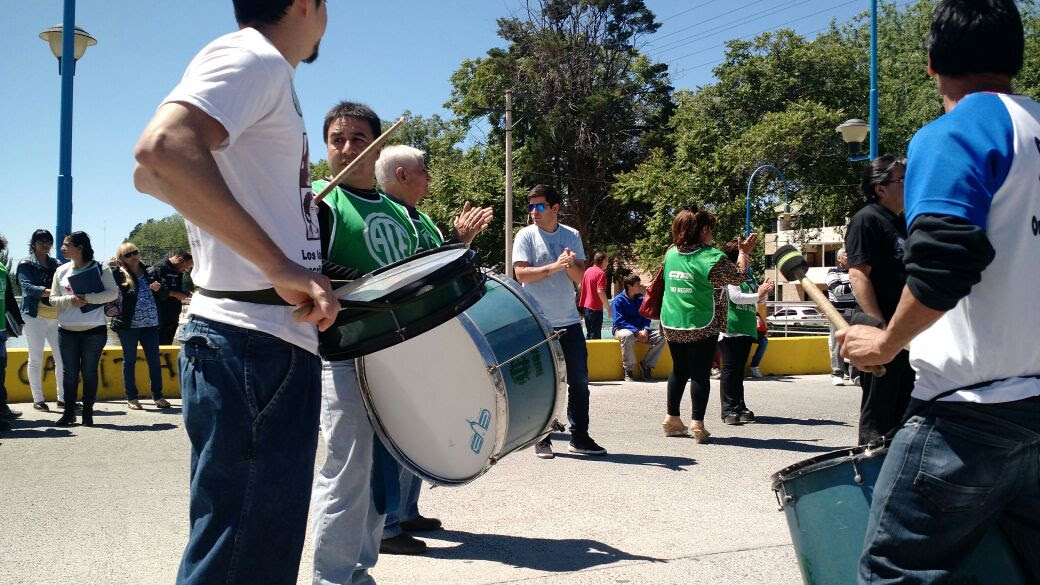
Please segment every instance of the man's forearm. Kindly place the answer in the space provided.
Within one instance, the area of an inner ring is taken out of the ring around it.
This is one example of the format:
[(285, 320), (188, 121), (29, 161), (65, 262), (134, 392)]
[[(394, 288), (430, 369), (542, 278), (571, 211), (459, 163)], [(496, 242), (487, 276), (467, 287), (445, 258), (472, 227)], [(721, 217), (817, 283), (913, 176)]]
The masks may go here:
[(535, 267), (529, 266), (520, 266), (514, 265), (514, 276), (517, 281), (521, 283), (530, 283), (539, 281), (544, 279), (558, 271), (558, 264), (554, 263), (552, 264)]
[(875, 292), (872, 284), (867, 274), (857, 269), (850, 269), (850, 280), (857, 303), (862, 311), (880, 320), (884, 320), (878, 304)]

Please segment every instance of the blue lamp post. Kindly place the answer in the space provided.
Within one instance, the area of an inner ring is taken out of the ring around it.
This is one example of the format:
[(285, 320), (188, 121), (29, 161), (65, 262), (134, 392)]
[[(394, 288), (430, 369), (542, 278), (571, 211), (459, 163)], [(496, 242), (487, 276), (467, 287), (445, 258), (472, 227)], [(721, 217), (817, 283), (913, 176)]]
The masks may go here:
[[(870, 82), (869, 105), (869, 127), (863, 120), (857, 119), (849, 120), (837, 127), (837, 131), (848, 145), (849, 151), (848, 161), (872, 160), (878, 156), (879, 126), (878, 87), (878, 64), (877, 60), (878, 48), (877, 11), (877, 0), (871, 0), (870, 17), (871, 25), (870, 48)], [(866, 137), (868, 130), (870, 138), (869, 154), (865, 155), (859, 153), (860, 145)]]
[[(52, 52), (58, 60), (61, 80), (60, 142), (58, 185), (57, 198), (57, 221), (55, 237), (58, 243), (71, 231), (72, 201), (72, 177), (71, 172), (73, 84), (76, 61), (83, 56), (87, 47), (96, 44), (96, 40), (80, 27), (74, 27), (75, 17), (75, 0), (65, 0), (63, 23), (50, 28), (39, 34), (40, 38), (48, 42)], [(74, 28), (74, 35), (63, 35), (65, 27)], [(58, 256), (62, 256), (59, 249)]]
[(790, 213), (790, 209), (788, 197), (788, 183), (780, 170), (772, 165), (764, 164), (754, 170), (748, 180), (746, 202), (746, 221), (745, 236), (750, 235), (750, 200), (753, 183), (755, 177), (760, 171), (767, 170), (772, 171), (780, 180), (782, 184), (784, 192), (784, 213)]

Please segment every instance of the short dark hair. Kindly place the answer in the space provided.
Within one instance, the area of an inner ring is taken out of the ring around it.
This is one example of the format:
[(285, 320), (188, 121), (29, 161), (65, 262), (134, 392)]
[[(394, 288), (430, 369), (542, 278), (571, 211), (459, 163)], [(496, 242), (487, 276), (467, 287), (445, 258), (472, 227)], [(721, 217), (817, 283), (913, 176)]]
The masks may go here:
[(82, 249), (82, 257), (84, 262), (91, 262), (94, 258), (94, 253), (89, 236), (84, 231), (73, 231), (65, 237), (69, 239), (72, 244)]
[(185, 261), (194, 261), (191, 253), (186, 251), (180, 250), (175, 253), (170, 257), (178, 257)]
[(935, 7), (926, 44), (931, 66), (936, 73), (956, 77), (974, 74), (995, 73), (1013, 76), (1019, 72), (1023, 64), (1024, 52), (1024, 33), (1020, 14), (1013, 0), (942, 0)]
[(0, 235), (0, 251), (2, 251), (6, 249), (8, 241), (7, 240), (3, 235)]
[(699, 210), (695, 212), (685, 208), (677, 215), (672, 224), (673, 244), (677, 246), (692, 246), (701, 244), (700, 234), (704, 227), (716, 228), (717, 218), (706, 210)]
[(369, 106), (360, 103), (347, 101), (342, 101), (331, 108), (328, 112), (325, 117), (323, 128), (323, 141), (327, 142), (329, 129), (332, 123), (336, 120), (342, 118), (355, 118), (364, 120), (368, 122), (372, 130), (373, 138), (380, 136), (382, 132), (381, 120)]
[(538, 184), (529, 191), (526, 198), (529, 200), (535, 197), (544, 197), (550, 206), (562, 204), (562, 198), (558, 191), (551, 186), (543, 184)]
[(54, 241), (53, 235), (47, 229), (37, 229), (32, 233), (29, 243), (29, 248), (31, 252), (34, 245), (39, 242), (45, 242), (53, 245)]
[[(233, 0), (234, 10), (236, 21), (240, 26), (252, 26), (277, 24), (286, 14), (295, 0)], [(320, 6), (321, 0), (315, 0), (316, 6)]]
[(866, 203), (872, 203), (877, 201), (878, 197), (875, 188), (876, 185), (886, 185), (890, 183), (892, 179), (893, 172), (896, 166), (906, 166), (906, 159), (902, 157), (890, 154), (886, 154), (878, 157), (871, 161), (865, 169), (861, 182), (861, 193), (863, 198)]
[(628, 287), (641, 283), (641, 279), (639, 275), (634, 273), (631, 273), (622, 279), (622, 283), (626, 288), (626, 292)]
[(608, 258), (608, 254), (601, 250), (597, 250), (593, 256), (593, 262), (594, 266), (599, 264)]
[(723, 246), (723, 250), (729, 260), (733, 262), (736, 262), (739, 256), (739, 238), (733, 238), (725, 243)]

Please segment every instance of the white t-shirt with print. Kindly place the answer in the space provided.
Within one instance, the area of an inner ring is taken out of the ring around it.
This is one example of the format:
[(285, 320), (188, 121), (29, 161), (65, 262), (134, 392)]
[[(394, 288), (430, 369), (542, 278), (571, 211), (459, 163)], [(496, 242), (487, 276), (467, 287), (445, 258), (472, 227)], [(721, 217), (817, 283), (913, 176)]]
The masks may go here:
[[(534, 224), (530, 224), (519, 231), (514, 242), (512, 258), (513, 262), (527, 262), (533, 267), (545, 266), (556, 261), (567, 247), (575, 254), (577, 260), (586, 260), (579, 232), (573, 228), (559, 223), (555, 232), (546, 232)], [(523, 283), (523, 290), (529, 294), (542, 316), (555, 328), (565, 327), (579, 322), (580, 316), (577, 311), (575, 299), (575, 286), (565, 271), (561, 271), (535, 282)]]
[[(292, 83), (295, 71), (271, 42), (255, 29), (247, 28), (216, 39), (202, 50), (189, 65), (179, 85), (162, 102), (182, 102), (200, 109), (225, 127), (229, 138), (213, 154), (220, 172), (237, 201), (290, 259), (315, 272), (320, 271), (321, 251), (318, 221), (310, 185), (308, 142), (301, 111)], [(315, 326), (294, 321), (291, 315), (292, 307), (255, 304), (195, 295), (190, 306), (190, 314), (235, 326), (266, 332), (307, 350), (317, 353), (317, 332)], [(194, 263), (192, 279), (201, 288), (223, 291), (245, 291), (269, 289), (272, 285), (260, 269), (198, 226), (186, 221)]]

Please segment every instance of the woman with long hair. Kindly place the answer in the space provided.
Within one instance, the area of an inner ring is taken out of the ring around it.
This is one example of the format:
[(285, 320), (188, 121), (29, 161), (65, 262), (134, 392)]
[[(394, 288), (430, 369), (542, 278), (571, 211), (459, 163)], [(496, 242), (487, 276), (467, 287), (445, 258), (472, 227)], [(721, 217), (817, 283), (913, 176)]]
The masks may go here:
[(59, 352), (57, 310), (50, 305), (51, 283), (59, 262), (49, 254), (55, 242), (52, 235), (47, 229), (36, 229), (31, 237), (29, 244), (30, 254), (18, 263), (16, 270), (22, 293), (20, 309), (24, 323), (23, 329), (28, 347), (27, 374), (35, 410), (49, 411), (42, 385), (43, 356), (45, 344), (50, 345), (55, 368), (55, 391), (59, 408), (63, 407), (62, 395), (63, 363)]
[[(75, 407), (77, 388), (81, 374), (83, 385), (82, 399), (83, 405), (82, 421), (85, 426), (93, 426), (93, 411), (98, 385), (98, 368), (107, 337), (103, 305), (116, 299), (118, 295), (111, 269), (96, 262), (89, 237), (85, 232), (75, 231), (64, 238), (60, 251), (69, 261), (56, 270), (51, 287), (51, 304), (58, 308), (59, 346), (64, 365), (63, 398), (66, 408), (61, 418), (56, 422), (56, 426), (70, 426), (76, 422)], [(95, 292), (78, 292), (73, 288), (82, 288), (81, 283), (98, 283)]]
[(739, 255), (735, 265), (722, 252), (710, 246), (718, 220), (706, 210), (682, 210), (672, 223), (673, 245), (666, 253), (663, 265), (664, 289), (660, 321), (673, 359), (673, 370), (668, 380), (667, 397), (667, 417), (662, 424), (665, 436), (681, 436), (686, 434), (686, 427), (680, 417), (679, 408), (687, 381), (691, 382), (692, 422), (689, 430), (698, 444), (706, 442), (710, 435), (703, 422), (710, 389), (710, 368), (717, 346), (719, 333), (727, 328), (727, 297), (725, 286), (742, 284), (749, 261), (749, 254), (757, 242), (757, 234), (752, 234), (745, 240), (738, 240)]
[(141, 410), (136, 383), (135, 369), (138, 344), (143, 349), (148, 368), (151, 394), (156, 408), (170, 408), (170, 403), (163, 398), (159, 342), (159, 317), (154, 293), (160, 289), (160, 283), (150, 274), (149, 267), (141, 262), (139, 249), (132, 242), (125, 242), (118, 247), (115, 257), (109, 263), (115, 281), (120, 290), (122, 298), (119, 314), (112, 318), (111, 327), (119, 337), (123, 353), (122, 374), (128, 409)]

